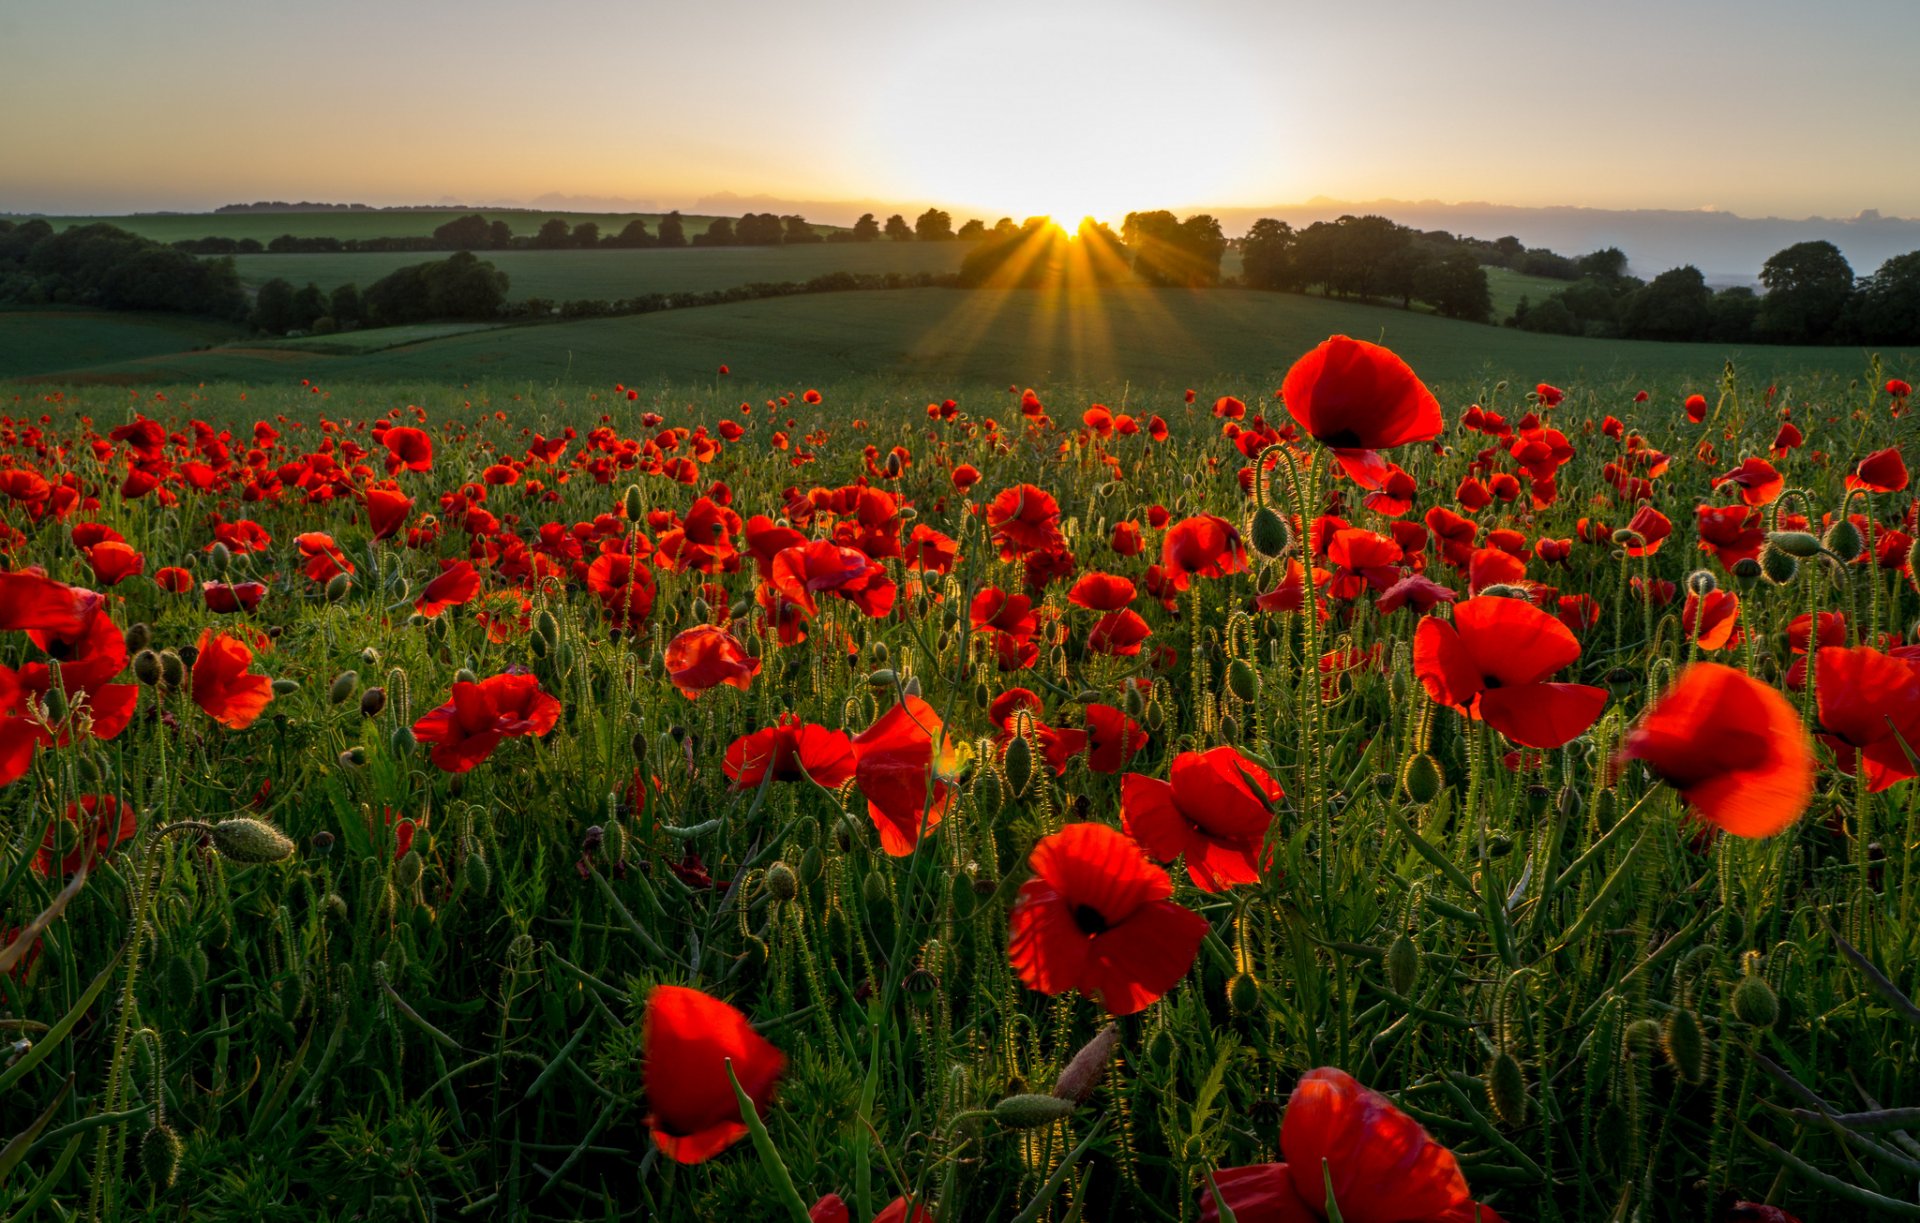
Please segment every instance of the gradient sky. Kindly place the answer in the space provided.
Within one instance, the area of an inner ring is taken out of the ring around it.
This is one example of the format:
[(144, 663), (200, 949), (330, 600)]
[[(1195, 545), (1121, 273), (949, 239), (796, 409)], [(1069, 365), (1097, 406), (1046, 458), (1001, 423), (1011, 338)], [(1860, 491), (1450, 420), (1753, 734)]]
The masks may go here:
[(1920, 0), (1483, 0), (1301, 4), (1282, 0), (920, 3), (577, 0), (564, 6), (486, 1), (18, 0), (0, 7), (0, 211), (93, 212), (197, 208), (269, 198), (394, 203), (527, 200), (548, 193), (650, 200), (674, 207), (722, 190), (797, 200), (934, 201), (968, 214), (1116, 215), (1132, 207), (1282, 204), (1317, 196), (1718, 209), (1754, 215), (1920, 214), (1913, 120), (1920, 112)]

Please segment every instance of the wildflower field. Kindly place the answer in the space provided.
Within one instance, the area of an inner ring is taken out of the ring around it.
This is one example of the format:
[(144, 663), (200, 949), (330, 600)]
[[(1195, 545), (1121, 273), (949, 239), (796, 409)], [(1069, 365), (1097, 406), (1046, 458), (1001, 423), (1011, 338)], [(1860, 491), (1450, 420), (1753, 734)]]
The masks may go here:
[(304, 384), (18, 390), (0, 431), (0, 1220), (1237, 1220), (1241, 1223), (1920, 1218), (1920, 808), (1920, 609), (1908, 383), (1876, 364), (1764, 383), (1727, 368), (1645, 385), (1425, 381), (1388, 348), (1339, 337), (1275, 359), (1285, 381), (1228, 396), (939, 387), (736, 389), (726, 371), (676, 390), (483, 391)]

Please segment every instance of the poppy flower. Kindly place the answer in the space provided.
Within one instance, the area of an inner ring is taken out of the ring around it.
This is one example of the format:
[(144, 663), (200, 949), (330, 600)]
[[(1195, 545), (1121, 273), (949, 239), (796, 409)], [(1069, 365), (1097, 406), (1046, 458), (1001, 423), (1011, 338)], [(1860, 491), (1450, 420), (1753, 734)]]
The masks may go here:
[(1875, 452), (1860, 461), (1854, 471), (1846, 477), (1846, 487), (1851, 490), (1863, 490), (1879, 493), (1891, 493), (1903, 491), (1908, 487), (1909, 475), (1897, 446)]
[(510, 671), (473, 682), (455, 682), (449, 702), (422, 715), (411, 728), (417, 740), (431, 745), (430, 757), (436, 766), (450, 773), (465, 773), (486, 759), (505, 737), (545, 736), (556, 725), (562, 709), (560, 700), (540, 690), (538, 679), (528, 672)]
[(1409, 511), (1418, 492), (1418, 485), (1412, 476), (1395, 464), (1390, 464), (1379, 488), (1363, 497), (1363, 503), (1367, 508), (1390, 518), (1397, 517)]
[(1621, 757), (1641, 760), (1654, 774), (1678, 791), (1699, 818), (1727, 832), (1746, 837), (1768, 837), (1792, 825), (1805, 810), (1812, 792), (1814, 755), (1796, 710), (1779, 692), (1736, 669), (1702, 661), (1689, 666), (1625, 737)]
[(1576, 684), (1546, 682), (1549, 677), (1579, 659), (1580, 643), (1563, 623), (1525, 601), (1500, 597), (1479, 597), (1454, 605), (1452, 624), (1431, 617), (1421, 620), (1414, 637), (1414, 671), (1433, 700), (1480, 719), (1515, 742), (1537, 748), (1557, 748), (1588, 729), (1606, 704), (1606, 689)]
[(956, 491), (964, 494), (982, 479), (982, 474), (977, 468), (970, 464), (961, 464), (954, 467), (950, 476), (951, 481)]
[(1333, 567), (1333, 577), (1327, 588), (1329, 597), (1348, 600), (1356, 598), (1369, 587), (1380, 593), (1388, 589), (1401, 577), (1399, 566), (1402, 550), (1394, 540), (1362, 529), (1350, 528), (1336, 531), (1327, 549), (1327, 558)]
[(768, 581), (780, 595), (810, 616), (819, 614), (815, 594), (828, 592), (849, 601), (869, 617), (882, 617), (892, 611), (897, 594), (895, 583), (886, 575), (886, 568), (858, 549), (822, 540), (784, 549), (772, 558)]
[(102, 596), (95, 592), (69, 586), (38, 573), (21, 571), (0, 574), (0, 630), (42, 630), (65, 634), (78, 633), (85, 627), (94, 610), (102, 602)]
[(389, 475), (404, 470), (416, 472), (426, 472), (432, 470), (433, 446), (431, 436), (419, 428), (408, 426), (397, 426), (386, 429), (381, 436), (381, 442), (389, 452), (386, 464)]
[(192, 575), (187, 569), (175, 566), (168, 566), (155, 571), (154, 580), (159, 589), (170, 594), (183, 594), (192, 588)]
[(232, 613), (255, 610), (266, 593), (268, 588), (262, 583), (256, 582), (227, 583), (207, 581), (202, 583), (203, 597), (208, 610), (217, 613)]
[(1088, 650), (1093, 653), (1121, 657), (1137, 656), (1141, 652), (1142, 643), (1153, 633), (1145, 619), (1129, 608), (1104, 614), (1089, 630), (1086, 641)]
[(1089, 766), (1095, 773), (1114, 774), (1124, 767), (1148, 742), (1149, 737), (1146, 731), (1120, 708), (1100, 703), (1089, 703), (1084, 711)]
[(1404, 361), (1384, 347), (1336, 334), (1295, 362), (1286, 375), (1280, 392), (1290, 414), (1311, 437), (1329, 447), (1348, 474), (1366, 489), (1380, 489), (1388, 473), (1388, 463), (1375, 452), (1435, 439), (1444, 425), (1439, 402)]
[[(64, 838), (57, 827), (49, 826), (45, 837), (33, 860), (33, 869), (42, 876), (50, 876), (55, 870), (54, 856), (61, 841), (72, 841), (72, 846), (58, 862), (58, 872), (61, 877), (71, 876), (95, 855), (104, 855), (115, 846), (132, 838), (137, 829), (137, 814), (132, 806), (111, 795), (83, 794), (79, 800), (66, 805), (62, 818), (74, 829)], [(86, 839), (90, 831), (92, 835), (91, 854)]]
[(1759, 512), (1743, 504), (1724, 506), (1699, 506), (1696, 510), (1696, 526), (1701, 539), (1700, 549), (1714, 554), (1723, 566), (1729, 568), (1742, 559), (1757, 559), (1765, 544), (1766, 535)]
[(464, 605), (473, 599), (480, 590), (480, 576), (470, 561), (460, 560), (449, 565), (423, 588), (414, 608), (422, 616), (433, 618), (449, 607)]
[(986, 587), (979, 591), (971, 602), (969, 612), (971, 624), (975, 630), (994, 630), (1022, 641), (1032, 637), (1038, 629), (1038, 621), (1032, 610), (1032, 599), (1026, 595), (1010, 595), (995, 587)]
[(414, 504), (413, 500), (397, 490), (389, 489), (370, 489), (365, 496), (365, 506), (374, 540), (386, 539), (396, 534), (405, 524)]
[(1169, 528), (1163, 539), (1161, 566), (1177, 590), (1186, 591), (1193, 576), (1216, 578), (1244, 571), (1247, 565), (1246, 552), (1237, 529), (1224, 519), (1214, 515), (1199, 515), (1183, 519)]
[(1392, 584), (1375, 599), (1374, 607), (1381, 613), (1390, 613), (1404, 606), (1411, 606), (1417, 614), (1423, 615), (1439, 603), (1451, 603), (1458, 599), (1458, 593), (1419, 574), (1411, 574)]
[(309, 579), (317, 583), (325, 583), (339, 573), (351, 574), (356, 570), (330, 535), (320, 532), (307, 532), (296, 537), (296, 545), (304, 562), (304, 572)]
[(753, 1029), (746, 1016), (730, 1005), (693, 988), (658, 984), (649, 992), (644, 1019), (644, 1078), (649, 1111), (647, 1122), (654, 1142), (665, 1155), (681, 1164), (698, 1164), (721, 1153), (748, 1133), (728, 1070), (760, 1114), (773, 1102), (775, 1087), (785, 1068), (785, 1055)]
[(272, 699), (270, 677), (248, 673), (255, 655), (239, 637), (207, 628), (199, 636), (191, 677), (191, 695), (194, 702), (218, 722), (234, 730), (245, 729), (257, 719)]
[(85, 556), (96, 580), (100, 585), (111, 588), (129, 577), (144, 573), (146, 557), (123, 541), (105, 540), (86, 549)]
[(1628, 522), (1626, 529), (1639, 537), (1641, 542), (1625, 545), (1626, 554), (1636, 557), (1655, 554), (1671, 533), (1671, 522), (1664, 514), (1650, 506), (1642, 506)]
[(1689, 422), (1696, 424), (1704, 422), (1708, 409), (1708, 403), (1705, 396), (1697, 393), (1688, 396), (1684, 402), (1683, 408)]
[(1186, 975), (1209, 928), (1207, 919), (1173, 902), (1171, 880), (1145, 858), (1137, 844), (1106, 825), (1077, 822), (1039, 840), (1028, 859), (1035, 876), (1022, 885), (1009, 917), (1009, 959), (1023, 985), (1051, 996), (1078, 989), (1116, 1016), (1138, 1013), (1166, 993)]
[[(852, 741), (855, 757), (855, 779), (868, 804), (884, 853), (900, 858), (912, 853), (923, 830), (930, 833), (944, 816), (952, 795), (945, 774), (951, 775), (957, 762), (938, 713), (923, 698), (907, 695)], [(935, 739), (939, 741), (940, 760), (935, 761)]]
[[(1503, 1223), (1496, 1211), (1474, 1202), (1455, 1156), (1390, 1101), (1336, 1068), (1324, 1067), (1307, 1072), (1294, 1087), (1282, 1119), (1279, 1148), (1285, 1162), (1219, 1170), (1212, 1178), (1221, 1198), (1241, 1223), (1310, 1223), (1326, 1219), (1329, 1194), (1346, 1223)], [(1200, 1193), (1202, 1223), (1218, 1223), (1220, 1216), (1211, 1187)]]
[(1115, 524), (1111, 533), (1110, 546), (1116, 554), (1125, 557), (1130, 557), (1140, 554), (1144, 549), (1144, 537), (1139, 525), (1131, 521), (1122, 521)]
[(1135, 598), (1137, 591), (1135, 584), (1127, 578), (1100, 572), (1094, 572), (1081, 576), (1069, 590), (1068, 601), (1079, 607), (1097, 611), (1110, 612), (1126, 608)]
[(1258, 882), (1262, 870), (1261, 854), (1277, 802), (1285, 793), (1263, 768), (1227, 745), (1203, 752), (1183, 752), (1175, 757), (1167, 781), (1131, 772), (1122, 778), (1121, 804), (1123, 829), (1153, 858), (1164, 863), (1184, 855), (1188, 876), (1200, 891), (1216, 892), (1236, 884)]
[[(872, 1223), (936, 1223), (935, 1218), (929, 1211), (903, 1196), (896, 1199), (874, 1216)], [(838, 1194), (829, 1193), (821, 1198), (808, 1210), (809, 1223), (851, 1223), (852, 1217), (848, 1206)]]
[(855, 774), (854, 748), (847, 734), (803, 721), (795, 714), (786, 714), (775, 725), (734, 739), (725, 753), (723, 772), (740, 789), (755, 788), (771, 775), (773, 781), (788, 782), (809, 779), (823, 787), (835, 790)]
[(1751, 507), (1763, 507), (1778, 499), (1785, 486), (1785, 479), (1772, 464), (1761, 458), (1748, 457), (1741, 465), (1711, 481), (1712, 488), (1718, 489), (1725, 485), (1730, 485), (1738, 489), (1742, 504)]
[(1867, 646), (1848, 648), (1830, 646), (1818, 649), (1816, 694), (1823, 741), (1835, 750), (1843, 771), (1854, 773), (1857, 759), (1864, 760), (1869, 792), (1877, 792), (1916, 775), (1905, 748), (1920, 750), (1920, 671), (1903, 660)]
[(670, 681), (687, 699), (694, 699), (714, 687), (724, 684), (746, 692), (761, 668), (761, 660), (748, 655), (739, 640), (724, 628), (711, 624), (695, 626), (678, 634), (666, 646), (664, 660)]
[(599, 601), (613, 627), (633, 629), (648, 617), (655, 602), (656, 588), (651, 570), (644, 561), (637, 562), (630, 552), (623, 550), (599, 554), (588, 568), (587, 588)]
[(1741, 636), (1738, 628), (1740, 605), (1738, 597), (1728, 591), (1714, 590), (1704, 595), (1689, 593), (1683, 608), (1682, 625), (1689, 638), (1703, 651), (1717, 651), (1739, 643)]
[(1018, 555), (1054, 546), (1064, 542), (1059, 530), (1060, 510), (1057, 500), (1049, 493), (1031, 484), (1021, 484), (1002, 490), (987, 505), (987, 519), (995, 544), (1000, 548), (1003, 559), (1011, 559)]

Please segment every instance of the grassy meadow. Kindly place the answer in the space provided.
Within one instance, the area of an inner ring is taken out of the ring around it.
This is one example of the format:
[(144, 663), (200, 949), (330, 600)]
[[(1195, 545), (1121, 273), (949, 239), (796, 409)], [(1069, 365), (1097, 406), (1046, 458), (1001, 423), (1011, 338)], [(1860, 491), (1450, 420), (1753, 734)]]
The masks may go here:
[[(655, 233), (662, 213), (583, 213), (521, 209), (423, 209), (346, 211), (201, 213), (150, 213), (109, 216), (48, 216), (44, 218), (58, 230), (86, 224), (104, 223), (164, 243), (209, 237), (252, 238), (264, 243), (288, 233), (296, 237), (352, 239), (429, 236), (443, 224), (478, 212), (490, 222), (505, 221), (517, 236), (534, 234), (545, 221), (557, 217), (572, 226), (589, 220), (597, 224), (603, 234), (616, 233), (634, 219), (644, 220)], [(704, 230), (713, 217), (682, 215), (690, 235)]]

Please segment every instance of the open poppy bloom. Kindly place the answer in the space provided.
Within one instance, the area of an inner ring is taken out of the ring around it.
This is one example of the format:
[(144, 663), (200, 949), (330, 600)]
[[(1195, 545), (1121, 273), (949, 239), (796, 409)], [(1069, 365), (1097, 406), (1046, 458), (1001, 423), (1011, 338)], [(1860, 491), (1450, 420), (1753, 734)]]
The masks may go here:
[(1262, 852), (1277, 802), (1285, 793), (1264, 769), (1227, 745), (1203, 752), (1182, 752), (1174, 758), (1168, 781), (1130, 772), (1122, 778), (1121, 806), (1124, 830), (1154, 859), (1166, 863), (1184, 855), (1188, 876), (1201, 891), (1215, 892), (1237, 884), (1258, 882), (1263, 865)]
[(1727, 591), (1713, 590), (1704, 595), (1689, 593), (1683, 607), (1682, 622), (1684, 632), (1704, 651), (1717, 651), (1739, 643), (1741, 639), (1739, 624), (1740, 603), (1737, 596)]
[(883, 617), (892, 610), (896, 596), (896, 584), (887, 576), (885, 567), (860, 550), (823, 540), (781, 550), (771, 560), (769, 581), (776, 592), (810, 616), (819, 614), (815, 594), (829, 593), (845, 599), (869, 617)]
[(1118, 772), (1145, 746), (1149, 738), (1147, 732), (1120, 708), (1100, 703), (1090, 703), (1084, 710), (1089, 767), (1096, 773), (1109, 774)]
[(1244, 571), (1248, 560), (1238, 530), (1224, 519), (1214, 515), (1198, 515), (1183, 519), (1169, 528), (1163, 539), (1162, 568), (1176, 590), (1186, 591), (1193, 576), (1216, 578)]
[(1910, 477), (1897, 446), (1871, 453), (1860, 461), (1855, 470), (1846, 477), (1846, 487), (1851, 490), (1863, 490), (1880, 493), (1891, 493), (1906, 490)]
[(773, 1101), (775, 1087), (786, 1065), (782, 1052), (754, 1031), (746, 1016), (730, 1005), (693, 988), (659, 984), (649, 993), (644, 1020), (644, 1072), (650, 1134), (662, 1153), (680, 1164), (697, 1164), (718, 1155), (749, 1133), (728, 1072), (729, 1066), (757, 1112), (763, 1114)]
[(1290, 414), (1311, 437), (1329, 447), (1348, 475), (1368, 490), (1383, 488), (1391, 466), (1376, 452), (1435, 439), (1444, 426), (1440, 403), (1405, 362), (1382, 346), (1336, 334), (1296, 361), (1284, 378), (1281, 393)]
[(739, 789), (756, 787), (769, 777), (780, 782), (810, 780), (825, 788), (836, 789), (855, 774), (853, 743), (846, 734), (811, 723), (803, 723), (797, 715), (786, 714), (776, 725), (739, 737), (727, 748), (722, 769)]
[(1823, 741), (1835, 750), (1841, 769), (1852, 774), (1863, 760), (1869, 792), (1877, 792), (1917, 775), (1902, 746), (1920, 752), (1920, 671), (1903, 660), (1867, 646), (1848, 648), (1829, 646), (1818, 649), (1816, 694)]
[[(50, 826), (33, 862), (33, 869), (42, 876), (51, 875), (55, 869), (54, 855), (61, 840), (71, 840), (71, 846), (57, 864), (61, 877), (72, 875), (95, 855), (104, 855), (118, 844), (131, 839), (137, 829), (137, 814), (132, 806), (111, 795), (83, 794), (76, 803), (68, 803), (63, 814), (64, 821), (76, 830), (64, 839), (56, 826)], [(90, 831), (92, 835), (91, 851), (86, 841)]]
[(631, 629), (638, 627), (650, 613), (656, 599), (656, 585), (650, 568), (643, 560), (637, 561), (630, 552), (623, 551), (601, 552), (588, 567), (587, 587), (600, 603), (612, 627)]
[(202, 585), (203, 598), (209, 611), (224, 614), (255, 610), (267, 592), (267, 588), (263, 583), (250, 581), (231, 584), (206, 580)]
[(1136, 596), (1137, 588), (1130, 579), (1101, 572), (1091, 572), (1080, 577), (1069, 590), (1068, 601), (1076, 606), (1102, 612), (1114, 612), (1128, 607)]
[(987, 519), (995, 544), (1000, 548), (1003, 559), (1056, 545), (1063, 541), (1059, 530), (1060, 508), (1053, 495), (1032, 484), (1022, 484), (1002, 490), (987, 505)]
[(424, 472), (432, 470), (433, 446), (431, 437), (424, 430), (409, 426), (394, 426), (381, 433), (381, 441), (388, 451), (387, 468), (390, 475), (402, 470)]
[(1678, 791), (1697, 816), (1722, 830), (1744, 837), (1772, 836), (1793, 824), (1806, 809), (1813, 788), (1813, 752), (1796, 710), (1779, 692), (1732, 667), (1702, 662), (1689, 666), (1625, 737), (1621, 757), (1641, 760), (1653, 773)]
[(64, 634), (80, 633), (103, 598), (96, 592), (69, 586), (34, 571), (0, 573), (0, 630), (41, 630)]
[(204, 628), (199, 638), (191, 678), (192, 700), (217, 721), (235, 730), (245, 729), (257, 719), (272, 699), (270, 677), (248, 673), (254, 658), (252, 650), (238, 637)]
[(448, 566), (425, 586), (415, 604), (415, 610), (423, 616), (430, 618), (437, 616), (449, 607), (464, 605), (477, 595), (481, 585), (479, 575), (470, 561), (460, 560)]
[(1452, 624), (1430, 617), (1422, 619), (1414, 637), (1414, 671), (1433, 700), (1480, 719), (1515, 742), (1537, 748), (1557, 748), (1588, 729), (1604, 707), (1607, 693), (1602, 687), (1546, 682), (1550, 676), (1579, 659), (1580, 643), (1559, 619), (1522, 600), (1498, 597), (1478, 597), (1454, 605)]
[(104, 540), (85, 549), (85, 556), (96, 580), (103, 586), (112, 587), (129, 577), (136, 576), (145, 571), (146, 557), (124, 542), (115, 540)]
[(1172, 883), (1165, 873), (1148, 862), (1137, 845), (1120, 832), (1101, 824), (1073, 823), (1037, 842), (1028, 861), (1035, 875), (1022, 886), (1010, 915), (1009, 956), (1024, 985), (1051, 996), (1075, 989), (1096, 1000), (1114, 1016), (1135, 1014), (1165, 994), (1186, 974), (1209, 927), (1205, 918), (1171, 901)]
[(421, 716), (411, 728), (417, 740), (432, 745), (431, 758), (434, 764), (447, 772), (464, 773), (484, 761), (505, 737), (544, 736), (556, 725), (562, 708), (558, 699), (541, 691), (537, 678), (529, 672), (511, 671), (474, 682), (455, 682), (449, 702)]
[[(875, 1215), (872, 1223), (936, 1223), (932, 1213), (904, 1197), (899, 1197)], [(808, 1210), (809, 1223), (852, 1223), (850, 1208), (838, 1194), (829, 1193), (821, 1198)]]
[(374, 540), (386, 539), (396, 534), (404, 525), (413, 508), (413, 500), (395, 489), (369, 489), (365, 496), (365, 506)]
[[(937, 712), (922, 698), (909, 695), (882, 714), (869, 728), (853, 739), (856, 781), (866, 800), (884, 852), (896, 857), (911, 855), (923, 830), (929, 833), (939, 824), (952, 798), (948, 781), (959, 763)], [(940, 759), (936, 762), (934, 748), (936, 737), (940, 744)]]
[(664, 652), (664, 661), (671, 682), (687, 699), (694, 699), (714, 687), (725, 684), (746, 692), (761, 668), (761, 660), (749, 656), (738, 639), (725, 629), (714, 625), (698, 625), (680, 633), (669, 642)]
[[(1280, 1150), (1285, 1162), (1219, 1170), (1213, 1178), (1221, 1197), (1240, 1223), (1311, 1223), (1328, 1219), (1328, 1196), (1346, 1223), (1503, 1223), (1496, 1211), (1474, 1202), (1454, 1155), (1387, 1099), (1336, 1068), (1324, 1067), (1306, 1072), (1291, 1093), (1281, 1124)], [(1212, 1188), (1202, 1188), (1200, 1204), (1203, 1223), (1218, 1223), (1220, 1216)]]

